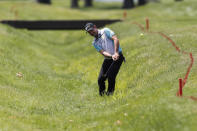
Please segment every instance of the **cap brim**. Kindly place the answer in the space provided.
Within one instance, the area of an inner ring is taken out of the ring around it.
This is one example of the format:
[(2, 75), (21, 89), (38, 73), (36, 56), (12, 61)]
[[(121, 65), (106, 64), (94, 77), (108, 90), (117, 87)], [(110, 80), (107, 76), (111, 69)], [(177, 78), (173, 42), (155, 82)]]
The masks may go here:
[(93, 28), (92, 28), (90, 29), (86, 30), (89, 31), (93, 30)]
[(90, 27), (85, 29), (86, 31), (90, 31), (94, 29), (93, 27)]

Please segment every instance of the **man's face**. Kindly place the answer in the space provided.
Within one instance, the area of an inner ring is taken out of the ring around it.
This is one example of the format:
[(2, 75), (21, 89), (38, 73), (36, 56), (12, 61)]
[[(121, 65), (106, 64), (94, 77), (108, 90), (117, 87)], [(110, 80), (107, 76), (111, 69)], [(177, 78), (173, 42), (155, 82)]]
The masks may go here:
[(98, 35), (98, 31), (96, 27), (94, 27), (93, 30), (88, 31), (88, 33), (92, 36), (96, 37)]

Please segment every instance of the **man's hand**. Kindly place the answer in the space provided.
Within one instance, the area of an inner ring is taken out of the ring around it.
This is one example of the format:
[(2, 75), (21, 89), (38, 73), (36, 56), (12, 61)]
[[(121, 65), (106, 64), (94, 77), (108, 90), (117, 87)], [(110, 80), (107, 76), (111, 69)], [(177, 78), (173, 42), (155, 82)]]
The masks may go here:
[(119, 59), (119, 53), (114, 53), (116, 54), (112, 55), (112, 59), (115, 61)]

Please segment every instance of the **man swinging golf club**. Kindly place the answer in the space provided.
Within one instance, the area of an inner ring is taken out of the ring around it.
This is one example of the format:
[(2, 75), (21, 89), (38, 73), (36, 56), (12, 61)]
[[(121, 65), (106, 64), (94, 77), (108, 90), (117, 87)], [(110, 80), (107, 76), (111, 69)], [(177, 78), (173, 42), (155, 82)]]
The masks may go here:
[[(104, 94), (108, 95), (112, 95), (115, 89), (115, 80), (120, 68), (123, 61), (124, 61), (124, 57), (122, 53), (122, 50), (119, 45), (119, 41), (117, 37), (113, 31), (108, 28), (99, 29), (92, 23), (87, 23), (85, 26), (85, 30), (92, 36), (94, 37), (93, 45), (96, 49), (99, 52), (103, 55), (105, 59), (104, 59), (100, 72), (98, 79), (99, 91), (99, 93), (102, 97)], [(108, 89), (106, 93), (105, 91), (105, 80), (108, 79)]]

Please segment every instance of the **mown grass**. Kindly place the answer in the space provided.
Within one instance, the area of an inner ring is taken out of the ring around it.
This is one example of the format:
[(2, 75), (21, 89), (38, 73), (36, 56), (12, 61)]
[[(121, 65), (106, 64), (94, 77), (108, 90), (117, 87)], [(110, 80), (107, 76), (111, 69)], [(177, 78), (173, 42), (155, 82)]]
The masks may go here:
[[(150, 31), (161, 31), (171, 37), (182, 50), (192, 52), (195, 60), (197, 59), (196, 33), (196, 27), (197, 5), (194, 0), (190, 0), (177, 3), (173, 1), (163, 1), (160, 3), (151, 3), (144, 7), (138, 7), (132, 10), (127, 10), (128, 18), (123, 22), (107, 26), (115, 31), (120, 40), (127, 62), (123, 64), (117, 79), (115, 94), (110, 97), (100, 97), (98, 93), (97, 78), (103, 58), (97, 53), (91, 44), (92, 38), (83, 31), (32, 31), (15, 29), (5, 25), (0, 25), (0, 114), (0, 129), (5, 130), (112, 130), (160, 130), (164, 131), (189, 130), (197, 131), (196, 120), (196, 110), (197, 106), (196, 102), (186, 98), (180, 98), (176, 97), (176, 92), (178, 88), (178, 78), (183, 78), (190, 63), (189, 56), (178, 53), (168, 41), (159, 35), (142, 32), (137, 25), (131, 24), (135, 21), (145, 25), (145, 18), (150, 18)], [(15, 19), (14, 10), (18, 11), (17, 19), (77, 19), (122, 18), (123, 10), (113, 8), (109, 10), (105, 10), (109, 5), (95, 5), (95, 8), (84, 8), (71, 10), (56, 2), (51, 6), (39, 5), (33, 2), (0, 2), (0, 19)], [(196, 65), (195, 61), (193, 67), (189, 76), (188, 81), (184, 88), (184, 96), (197, 96)], [(23, 77), (16, 77), (17, 72), (22, 72)], [(145, 33), (142, 38), (139, 33)], [(105, 9), (101, 11), (101, 7)]]

